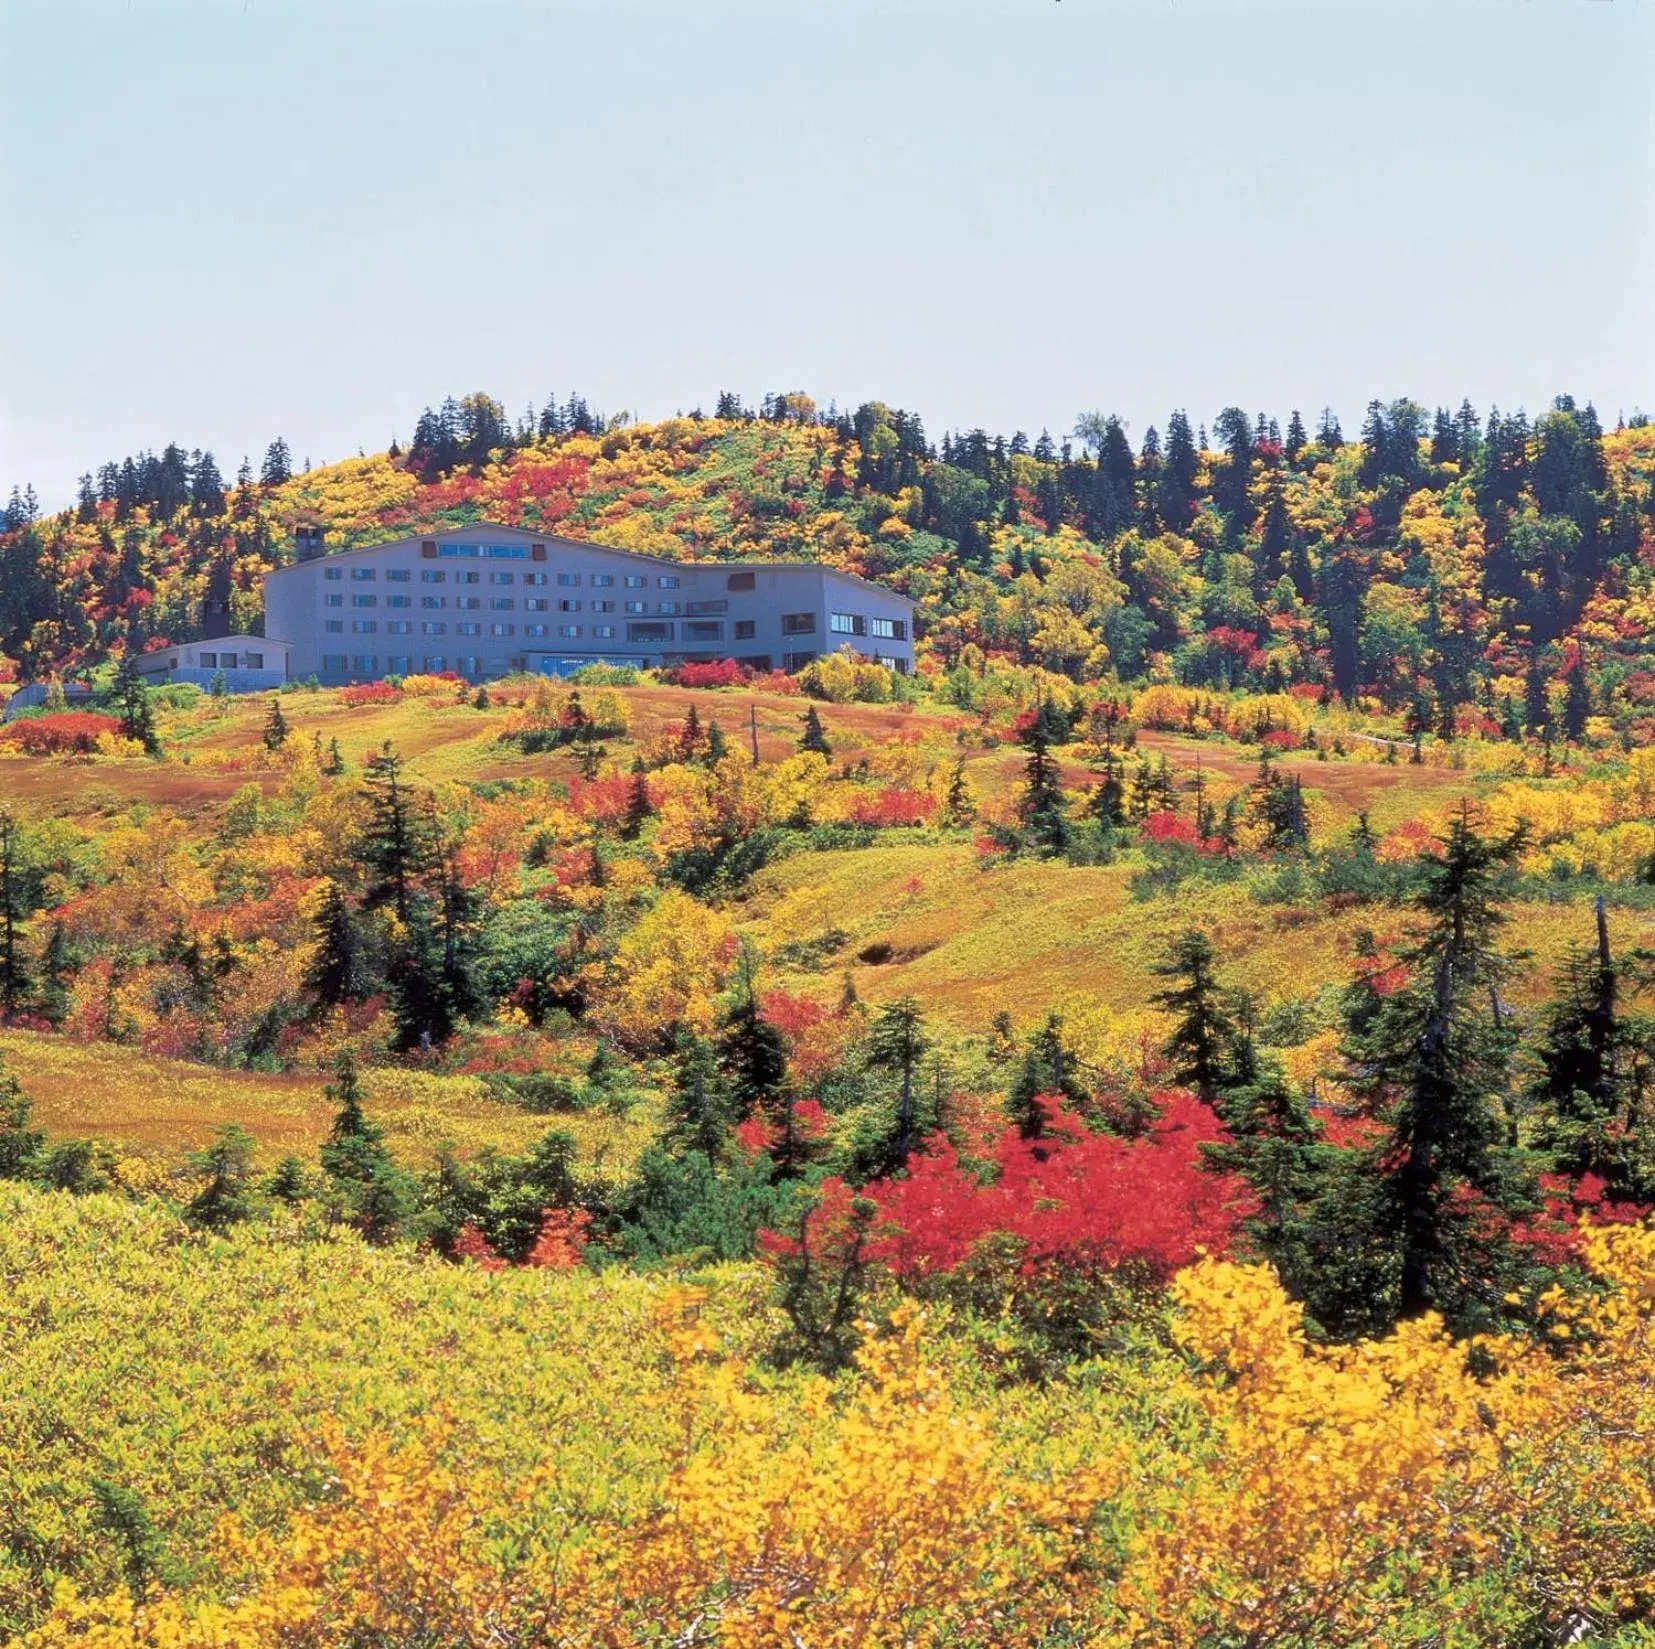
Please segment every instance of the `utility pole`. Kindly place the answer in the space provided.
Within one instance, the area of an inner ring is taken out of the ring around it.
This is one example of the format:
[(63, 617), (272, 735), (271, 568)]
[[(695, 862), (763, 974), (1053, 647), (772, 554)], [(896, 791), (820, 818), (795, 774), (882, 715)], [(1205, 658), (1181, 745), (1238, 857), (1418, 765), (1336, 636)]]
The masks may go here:
[(760, 761), (756, 715), (756, 705), (750, 702), (749, 708), (751, 753), (754, 766), (758, 766)]

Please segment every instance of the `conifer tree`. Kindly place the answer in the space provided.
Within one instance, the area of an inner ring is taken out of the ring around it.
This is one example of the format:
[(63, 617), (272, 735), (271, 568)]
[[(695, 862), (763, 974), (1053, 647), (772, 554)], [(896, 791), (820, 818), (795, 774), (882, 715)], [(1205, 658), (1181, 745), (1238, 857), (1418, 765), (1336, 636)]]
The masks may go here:
[(750, 946), (744, 946), (739, 958), (736, 983), (724, 1013), (717, 1043), (718, 1063), (727, 1084), (735, 1116), (744, 1120), (758, 1110), (773, 1109), (781, 1098), (787, 1080), (787, 1061), (784, 1041), (779, 1031), (762, 1015), (757, 994), (757, 962)]
[(39, 875), (30, 857), (28, 841), (20, 820), (7, 808), (0, 806), (0, 1023), (9, 1023), (29, 1004), (34, 989), (24, 954), (27, 921), (34, 909)]
[(870, 1028), (868, 1065), (895, 1075), (898, 1085), (892, 1167), (899, 1170), (906, 1164), (917, 1137), (914, 1084), (916, 1070), (931, 1045), (918, 1000), (910, 996), (891, 1001), (879, 1009)]
[(1049, 855), (1061, 854), (1068, 844), (1069, 830), (1057, 765), (1051, 758), (1049, 741), (1038, 722), (1023, 736), (1027, 751), (1024, 786), (1018, 801), (1018, 815), (1027, 840), (1036, 850)]
[(1173, 1077), (1210, 1105), (1216, 1105), (1224, 1088), (1231, 1081), (1238, 1028), (1216, 974), (1216, 953), (1207, 935), (1198, 929), (1188, 929), (1175, 940), (1166, 958), (1153, 970), (1162, 977), (1176, 982), (1154, 993), (1152, 1000), (1175, 1016), (1176, 1022), (1163, 1050), (1171, 1064)]
[(1613, 1200), (1644, 1201), (1655, 1195), (1655, 1137), (1644, 1114), (1647, 1065), (1655, 1044), (1650, 1024), (1627, 1015), (1622, 1002), (1624, 977), (1629, 964), (1646, 971), (1653, 957), (1641, 950), (1619, 960), (1611, 948), (1605, 902), (1601, 894), (1596, 901), (1596, 944), (1571, 951), (1559, 971), (1554, 994), (1543, 1013), (1536, 1051), (1538, 1068), (1528, 1095), (1539, 1116), (1533, 1138), (1555, 1172), (1574, 1178), (1590, 1174), (1600, 1177)]
[(1505, 918), (1500, 906), (1498, 876), (1522, 848), (1523, 832), (1488, 840), (1476, 833), (1469, 805), (1463, 803), (1438, 851), (1421, 855), (1422, 880), (1414, 901), (1424, 921), (1401, 958), (1413, 972), (1409, 985), (1379, 999), (1364, 1025), (1347, 1036), (1347, 1054), (1358, 1093), (1388, 1125), (1388, 1136), (1372, 1155), (1396, 1249), (1395, 1298), (1406, 1317), (1434, 1307), (1463, 1322), (1478, 1304), (1474, 1269), (1463, 1262), (1465, 1245), (1485, 1240), (1468, 1208), (1481, 1200), (1498, 1209), (1518, 1206), (1526, 1190), (1508, 1142), (1506, 1102), (1512, 1052), (1511, 1028), (1498, 1007), (1498, 991), (1512, 964), (1496, 945)]
[(343, 890), (338, 883), (330, 879), (326, 884), (312, 926), (315, 951), (305, 975), (306, 984), (322, 1005), (337, 1006), (356, 997), (360, 985), (360, 950), (354, 918)]
[(428, 866), (428, 845), (417, 801), (402, 778), (403, 761), (388, 740), (381, 751), (368, 759), (364, 780), (369, 807), (369, 821), (358, 848), (369, 877), (363, 900), (364, 909), (390, 907), (405, 926), (409, 921), (417, 882)]
[(628, 792), (627, 803), (620, 825), (620, 835), (627, 840), (636, 840), (642, 832), (644, 826), (655, 810), (649, 793), (646, 771), (641, 762), (635, 762)]
[(331, 1185), (337, 1215), (356, 1225), (371, 1242), (386, 1242), (397, 1236), (414, 1209), (415, 1188), (411, 1179), (395, 1162), (384, 1142), (384, 1130), (365, 1116), (359, 1070), (354, 1057), (347, 1049), (336, 1062), (336, 1081), (325, 1089), (326, 1097), (338, 1107), (329, 1137), (319, 1149), (322, 1168)]
[(257, 1206), (250, 1181), (255, 1140), (240, 1125), (232, 1123), (218, 1129), (210, 1146), (188, 1157), (188, 1166), (193, 1172), (205, 1176), (205, 1183), (187, 1206), (186, 1213), (191, 1222), (213, 1231), (249, 1219)]
[(122, 656), (118, 666), (113, 689), (119, 716), (122, 738), (141, 744), (150, 755), (158, 754), (160, 749), (153, 712), (146, 683), (137, 666), (137, 655), (129, 651)]
[(267, 750), (273, 753), (284, 746), (289, 735), (290, 729), (278, 698), (272, 698), (263, 731), (263, 741)]
[(975, 793), (966, 772), (965, 757), (961, 754), (956, 756), (949, 770), (941, 806), (941, 821), (945, 826), (957, 828), (967, 823), (975, 816), (977, 808)]
[(727, 1085), (715, 1049), (705, 1038), (691, 1035), (684, 1037), (674, 1060), (671, 1086), (668, 1091), (665, 1137), (670, 1147), (679, 1152), (699, 1151), (710, 1165), (717, 1165), (732, 1117), (732, 1107)]
[[(1008, 1117), (1024, 1139), (1038, 1139), (1046, 1133), (1047, 1121), (1044, 1109), (1036, 1103), (1037, 1096), (1057, 1095), (1072, 1109), (1084, 1109), (1092, 1104), (1092, 1094), (1080, 1079), (1076, 1061), (1063, 1040), (1061, 1016), (1053, 1012), (1029, 1040), (1007, 1096)], [(1009, 1023), (1002, 1034), (1009, 1034)]]
[(802, 720), (803, 731), (798, 744), (799, 751), (818, 753), (826, 759), (832, 758), (832, 747), (827, 737), (815, 704), (810, 704)]

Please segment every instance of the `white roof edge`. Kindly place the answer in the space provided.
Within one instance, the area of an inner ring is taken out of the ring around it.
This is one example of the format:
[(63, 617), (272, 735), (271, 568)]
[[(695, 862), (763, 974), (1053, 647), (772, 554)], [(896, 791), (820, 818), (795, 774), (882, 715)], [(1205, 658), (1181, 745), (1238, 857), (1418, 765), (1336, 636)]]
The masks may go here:
[(895, 599), (917, 605), (914, 599), (880, 583), (820, 562), (794, 560), (678, 561), (592, 540), (571, 538), (563, 534), (482, 521), (465, 526), (417, 532), (346, 550), (335, 551), (303, 561), (296, 561), (271, 569), (264, 577), (276, 577), (322, 561), (342, 561), (402, 544), (415, 544), (423, 540), (475, 535), (482, 532), (519, 534), (525, 541), (555, 543), (586, 550), (596, 550), (675, 571), (691, 568), (814, 570), (872, 588)]

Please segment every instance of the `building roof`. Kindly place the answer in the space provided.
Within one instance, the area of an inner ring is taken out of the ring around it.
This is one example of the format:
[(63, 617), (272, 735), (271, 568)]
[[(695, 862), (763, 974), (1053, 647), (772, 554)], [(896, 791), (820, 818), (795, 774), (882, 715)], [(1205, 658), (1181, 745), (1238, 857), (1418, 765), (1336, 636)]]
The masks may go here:
[(914, 606), (915, 600), (883, 584), (820, 562), (792, 560), (677, 561), (591, 540), (574, 539), (562, 534), (481, 521), (462, 526), (414, 533), (302, 561), (296, 561), (270, 571), (265, 578), (275, 577), (325, 561), (353, 559), (400, 544), (473, 538), (482, 533), (507, 534), (525, 541), (564, 545), (574, 549), (599, 551), (673, 571), (709, 568), (727, 569), (808, 570), (828, 574), (871, 589)]

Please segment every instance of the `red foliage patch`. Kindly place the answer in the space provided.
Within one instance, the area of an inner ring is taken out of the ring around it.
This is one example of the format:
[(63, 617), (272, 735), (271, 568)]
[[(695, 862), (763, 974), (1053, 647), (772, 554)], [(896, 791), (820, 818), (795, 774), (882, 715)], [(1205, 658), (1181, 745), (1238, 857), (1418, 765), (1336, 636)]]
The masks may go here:
[[(954, 1271), (990, 1234), (1005, 1233), (1020, 1240), (1026, 1270), (1049, 1263), (1106, 1270), (1129, 1266), (1162, 1280), (1204, 1252), (1224, 1252), (1257, 1202), (1240, 1177), (1207, 1171), (1201, 1147), (1226, 1137), (1213, 1113), (1191, 1094), (1161, 1094), (1162, 1113), (1144, 1136), (1133, 1140), (1090, 1132), (1075, 1118), (1060, 1111), (1058, 1096), (1043, 1096), (1051, 1131), (1040, 1140), (1024, 1140), (1014, 1129), (1001, 1132), (992, 1149), (994, 1176), (987, 1184), (960, 1162), (951, 1144), (940, 1135), (910, 1161), (907, 1177), (871, 1183), (863, 1192), (878, 1208), (868, 1252), (903, 1277)], [(850, 1195), (841, 1182), (830, 1179), (822, 1189), (829, 1220)], [(766, 1251), (784, 1251), (789, 1239), (766, 1233)]]
[(115, 718), (91, 712), (72, 711), (16, 721), (0, 731), (0, 739), (33, 755), (50, 755), (68, 753), (87, 753), (95, 750), (99, 737), (105, 734), (119, 734), (121, 723)]
[(889, 789), (873, 795), (864, 794), (853, 798), (848, 813), (849, 820), (854, 824), (878, 828), (893, 828), (922, 825), (928, 822), (936, 810), (936, 799), (928, 794), (902, 789)]
[(712, 689), (745, 685), (751, 680), (751, 672), (735, 660), (726, 660), (700, 663), (688, 662), (663, 672), (663, 679), (674, 686), (690, 688)]
[(344, 686), (340, 691), (341, 702), (350, 707), (396, 702), (402, 697), (402, 689), (388, 682), (377, 681)]

